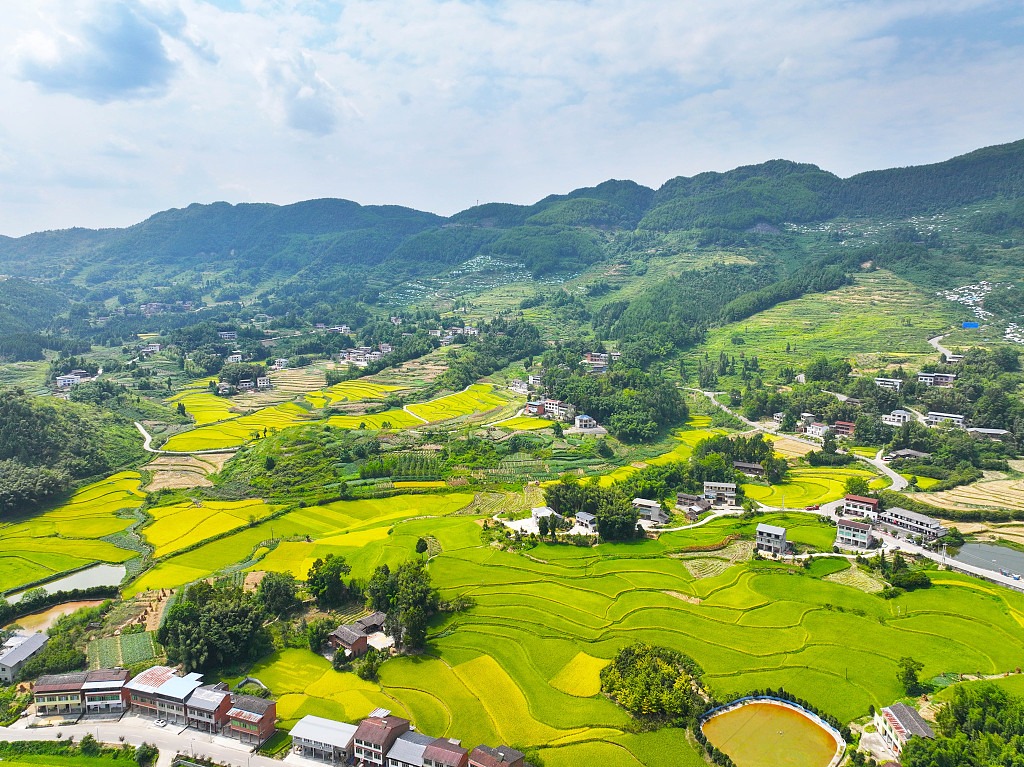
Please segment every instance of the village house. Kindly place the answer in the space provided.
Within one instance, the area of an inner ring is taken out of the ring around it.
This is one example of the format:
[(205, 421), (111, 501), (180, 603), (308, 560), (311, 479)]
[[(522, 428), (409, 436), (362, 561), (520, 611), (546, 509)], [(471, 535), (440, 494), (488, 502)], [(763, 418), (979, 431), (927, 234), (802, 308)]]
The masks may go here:
[(387, 754), (386, 761), (386, 767), (423, 767), (423, 756), (426, 748), (434, 741), (433, 737), (411, 730), (397, 737)]
[(468, 767), (468, 751), (460, 745), (459, 741), (454, 739), (436, 738), (425, 748), (423, 755), (423, 767)]
[(529, 374), (528, 377), (528, 382), (531, 387), (539, 387), (543, 385), (543, 378), (541, 374)]
[(836, 545), (841, 547), (863, 549), (869, 549), (873, 541), (871, 524), (840, 518), (837, 527)]
[(903, 383), (902, 379), (876, 377), (874, 380), (875, 384), (880, 388), (886, 389), (898, 392), (901, 390)]
[(130, 672), (125, 669), (98, 669), (87, 672), (87, 677), (82, 687), (82, 695), (85, 714), (120, 713), (127, 707), (127, 694), (124, 688), (130, 677)]
[(390, 643), (380, 636), (374, 636), (382, 633), (386, 615), (378, 611), (357, 620), (352, 623), (341, 625), (328, 635), (328, 643), (335, 650), (344, 650), (346, 657), (354, 658), (366, 653), (371, 646), (382, 649), (393, 644), (393, 639)]
[(926, 386), (931, 387), (952, 388), (958, 375), (949, 373), (928, 373), (920, 372), (917, 377), (918, 382)]
[(759, 523), (756, 528), (755, 545), (757, 551), (775, 556), (780, 556), (786, 553), (788, 546), (786, 537), (787, 533), (786, 528), (763, 523)]
[(72, 374), (66, 374), (64, 375), (60, 375), (56, 377), (55, 382), (57, 387), (63, 389), (69, 388), (82, 382), (82, 378), (78, 375)]
[(359, 723), (353, 738), (353, 757), (367, 764), (383, 767), (386, 755), (399, 737), (410, 730), (409, 720), (394, 716), (387, 709), (377, 709)]
[(290, 361), (286, 358), (276, 358), (274, 362), (274, 366), (279, 370), (287, 369)]
[(442, 329), (427, 329), (428, 336), (435, 337), (441, 337), (442, 333)]
[(229, 709), (226, 714), (227, 724), (225, 732), (243, 742), (257, 746), (267, 741), (276, 731), (277, 710), (275, 701), (251, 695), (232, 695)]
[(717, 482), (703, 482), (703, 495), (706, 500), (710, 501), (714, 504), (718, 504), (735, 505), (737, 489), (735, 483)]
[(222, 340), (237, 340), (238, 335), (236, 331), (218, 331), (218, 337)]
[(983, 439), (991, 441), (1001, 441), (1012, 434), (1008, 430), (1002, 429), (981, 428), (973, 427), (966, 430), (969, 435), (976, 439)]
[(856, 428), (855, 423), (846, 421), (836, 421), (831, 427), (833, 432), (838, 436), (845, 436), (850, 437), (854, 436)]
[(884, 456), (883, 460), (887, 461), (892, 460), (919, 459), (924, 459), (932, 457), (930, 453), (929, 453), (906, 448), (894, 451)]
[(243, 379), (238, 381), (237, 389), (241, 391), (246, 390), (251, 390), (255, 388), (255, 385), (252, 379)]
[(782, 424), (786, 416), (785, 412), (780, 411), (773, 414), (772, 418), (774, 422), (778, 424)]
[(763, 476), (765, 472), (763, 465), (759, 463), (754, 463), (738, 461), (733, 461), (733, 468), (748, 476)]
[(598, 422), (590, 416), (585, 414), (575, 416), (574, 425), (575, 429), (592, 430), (600, 428)]
[(236, 352), (229, 355), (224, 359), (227, 364), (234, 364), (242, 362), (242, 353)]
[(178, 676), (173, 668), (162, 666), (156, 666), (142, 672), (137, 676), (125, 684), (130, 707), (133, 711), (143, 716), (164, 719), (175, 724), (187, 724), (186, 702), (193, 691), (202, 686), (202, 674), (190, 673), (183, 677)]
[(381, 353), (385, 355), (392, 353), (393, 349), (392, 345), (388, 343), (381, 343), (378, 348)]
[(82, 692), (82, 688), (88, 676), (86, 672), (42, 676), (33, 684), (33, 699), (37, 716), (76, 715), (83, 713), (84, 707)]
[(547, 506), (535, 507), (531, 509), (531, 517), (533, 521), (537, 522), (544, 517), (554, 517), (558, 519), (562, 519), (562, 516), (560, 515), (551, 508)]
[(545, 415), (544, 401), (532, 401), (527, 403), (525, 410), (528, 415), (541, 416)]
[(529, 394), (530, 388), (528, 382), (522, 379), (513, 379), (509, 384), (508, 388), (515, 393), (523, 395)]
[(290, 732), (294, 752), (304, 757), (330, 763), (347, 764), (353, 755), (352, 744), (358, 726), (307, 714), (295, 724)]
[(658, 501), (641, 498), (633, 498), (632, 505), (637, 511), (640, 519), (649, 521), (658, 524), (666, 524), (669, 520), (669, 516)]
[(682, 493), (678, 493), (677, 496), (676, 508), (684, 512), (688, 521), (694, 522), (698, 520), (700, 515), (708, 511), (712, 506), (712, 502), (700, 496)]
[(272, 388), (272, 382), (269, 376), (261, 376), (256, 378), (256, 388), (262, 390)]
[(915, 709), (902, 703), (897, 703), (876, 712), (874, 720), (877, 732), (881, 735), (883, 740), (896, 756), (900, 756), (905, 745), (913, 737), (934, 738), (934, 732)]
[(844, 496), (843, 513), (851, 516), (867, 518), (873, 520), (877, 520), (879, 512), (879, 500), (874, 498), (867, 497), (856, 495), (848, 494)]
[(16, 680), (23, 665), (45, 647), (48, 641), (48, 636), (43, 633), (31, 633), (23, 631), (16, 631), (0, 645), (0, 683), (7, 685), (13, 684)]
[(571, 404), (560, 400), (550, 399), (545, 399), (543, 405), (545, 414), (558, 420), (566, 422), (571, 421), (575, 415), (575, 407)]
[(809, 436), (822, 438), (830, 431), (830, 427), (826, 424), (818, 422), (813, 422), (806, 426), (805, 433)]
[(160, 353), (162, 346), (158, 343), (150, 343), (140, 348), (139, 352), (143, 354), (149, 354)]
[(942, 426), (956, 428), (964, 428), (964, 416), (959, 414), (952, 414), (933, 411), (929, 411), (926, 416), (925, 422), (927, 426), (932, 427)]
[(887, 415), (882, 415), (881, 419), (884, 424), (891, 426), (898, 427), (912, 420), (913, 420), (913, 414), (907, 410), (901, 409), (896, 409)]
[(451, 346), (454, 342), (454, 336), (449, 334), (450, 335), (445, 335), (441, 337), (440, 342), (441, 346), (446, 347)]
[(193, 691), (186, 700), (187, 725), (198, 731), (215, 734), (221, 732), (227, 721), (227, 713), (231, 705), (231, 696), (225, 684), (201, 686)]
[(587, 512), (578, 512), (575, 517), (576, 525), (582, 527), (591, 532), (596, 533), (598, 529), (597, 520), (594, 514)]
[(946, 531), (938, 520), (928, 516), (899, 507), (894, 507), (883, 511), (879, 515), (879, 523), (886, 529), (894, 534), (904, 533), (908, 536), (919, 536), (926, 540), (931, 540), (941, 537)]
[(525, 767), (525, 755), (517, 750), (505, 745), (494, 748), (482, 745), (477, 747), (469, 754), (468, 761), (469, 767)]

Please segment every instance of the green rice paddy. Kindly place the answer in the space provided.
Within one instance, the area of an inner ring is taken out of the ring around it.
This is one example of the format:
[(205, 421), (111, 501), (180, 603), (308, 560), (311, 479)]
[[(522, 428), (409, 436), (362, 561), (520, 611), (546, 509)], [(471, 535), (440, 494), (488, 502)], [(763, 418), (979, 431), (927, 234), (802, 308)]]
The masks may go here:
[(121, 563), (135, 556), (134, 552), (100, 539), (123, 531), (133, 523), (133, 519), (115, 515), (119, 510), (137, 508), (142, 505), (144, 495), (139, 488), (141, 476), (136, 472), (122, 472), (102, 481), (83, 487), (64, 504), (21, 521), (16, 520), (0, 525), (0, 593), (98, 562)]

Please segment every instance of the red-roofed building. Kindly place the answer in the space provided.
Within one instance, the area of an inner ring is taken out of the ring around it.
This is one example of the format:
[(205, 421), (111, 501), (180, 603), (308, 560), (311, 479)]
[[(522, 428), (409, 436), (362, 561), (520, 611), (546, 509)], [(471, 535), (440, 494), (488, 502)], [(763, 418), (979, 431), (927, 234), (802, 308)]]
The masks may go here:
[(478, 746), (469, 754), (468, 763), (469, 767), (524, 767), (525, 761), (524, 754), (506, 745), (502, 745), (495, 748), (484, 746)]
[(849, 494), (845, 496), (843, 509), (844, 513), (848, 515), (868, 518), (872, 520), (877, 520), (879, 512), (879, 503), (878, 499)]
[(458, 741), (454, 741), (442, 738), (438, 738), (426, 747), (423, 754), (423, 767), (468, 767), (468, 751), (460, 746)]
[(227, 713), (228, 723), (225, 732), (245, 743), (256, 745), (262, 744), (272, 736), (276, 729), (276, 702), (254, 696), (244, 695), (233, 695), (230, 708)]
[(855, 423), (844, 421), (837, 421), (833, 424), (832, 428), (836, 435), (841, 436), (853, 436), (856, 428)]
[(411, 722), (403, 718), (392, 716), (388, 713), (377, 716), (371, 716), (362, 720), (357, 729), (353, 739), (353, 752), (356, 760), (361, 760), (367, 764), (381, 766), (385, 765), (385, 756), (390, 750), (399, 736), (409, 731)]

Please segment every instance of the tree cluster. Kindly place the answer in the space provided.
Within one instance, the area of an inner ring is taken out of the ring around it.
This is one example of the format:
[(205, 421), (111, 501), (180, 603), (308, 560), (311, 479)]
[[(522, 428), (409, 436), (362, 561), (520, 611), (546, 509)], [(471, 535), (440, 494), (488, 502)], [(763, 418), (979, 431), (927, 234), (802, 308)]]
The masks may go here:
[(639, 643), (624, 647), (601, 672), (601, 690), (637, 718), (652, 723), (683, 726), (703, 711), (703, 702), (698, 693), (701, 686), (701, 669), (690, 657), (671, 649)]
[(440, 600), (437, 590), (432, 586), (430, 576), (423, 560), (408, 560), (393, 571), (385, 564), (375, 569), (365, 588), (368, 608), (387, 614), (385, 629), (395, 639), (398, 646), (413, 650), (422, 649), (426, 643), (428, 621), (438, 611)]

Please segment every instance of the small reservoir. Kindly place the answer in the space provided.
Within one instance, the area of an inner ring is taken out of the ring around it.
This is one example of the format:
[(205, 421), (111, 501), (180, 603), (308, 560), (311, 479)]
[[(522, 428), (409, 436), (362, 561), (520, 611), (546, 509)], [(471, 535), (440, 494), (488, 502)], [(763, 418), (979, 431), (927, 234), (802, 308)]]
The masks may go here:
[(708, 741), (731, 758), (738, 767), (829, 767), (843, 752), (835, 734), (821, 725), (808, 714), (791, 707), (768, 701), (753, 700), (713, 715), (702, 724), (702, 730)]
[[(98, 586), (118, 586), (125, 577), (127, 570), (123, 565), (98, 564), (31, 588), (41, 588), (48, 593), (54, 593), (58, 591), (69, 591), (75, 589), (83, 589)], [(7, 601), (13, 604), (19, 601), (25, 592), (31, 589), (26, 589), (6, 596)]]

